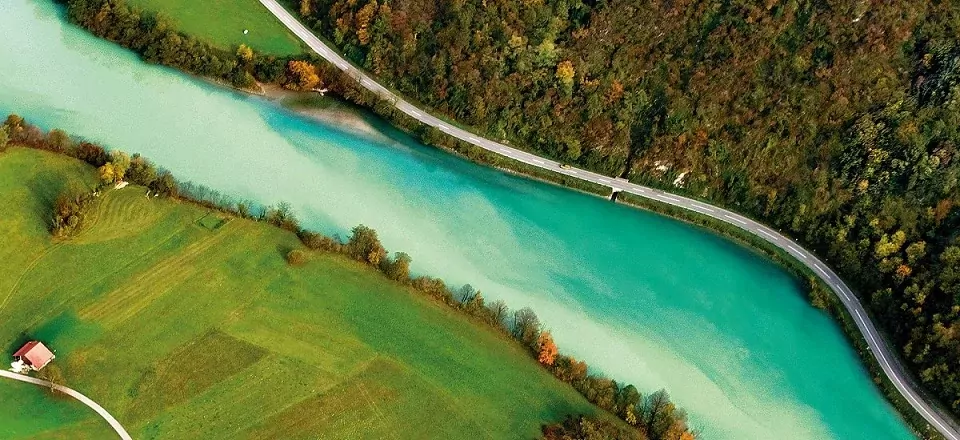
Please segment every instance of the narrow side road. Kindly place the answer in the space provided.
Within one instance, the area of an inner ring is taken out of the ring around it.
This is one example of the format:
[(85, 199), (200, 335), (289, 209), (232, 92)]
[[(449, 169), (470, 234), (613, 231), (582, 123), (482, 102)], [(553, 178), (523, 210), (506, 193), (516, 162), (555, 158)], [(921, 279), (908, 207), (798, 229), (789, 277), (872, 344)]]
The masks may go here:
[(378, 83), (363, 71), (355, 67), (333, 49), (324, 43), (275, 0), (260, 0), (283, 24), (318, 54), (354, 78), (364, 87), (390, 102), (399, 110), (427, 125), (436, 128), (457, 139), (531, 165), (608, 187), (613, 191), (621, 191), (696, 212), (733, 225), (751, 233), (787, 252), (807, 267), (831, 288), (851, 315), (874, 356), (885, 374), (913, 408), (948, 440), (960, 440), (960, 430), (950, 416), (924, 400), (909, 377), (898, 356), (883, 339), (861, 303), (838, 275), (813, 254), (777, 231), (736, 213), (684, 197), (573, 167), (561, 168), (558, 162), (507, 146), (456, 127), (414, 106)]
[(0, 370), (0, 377), (2, 377), (46, 387), (52, 387), (61, 392), (78, 400), (98, 413), (101, 417), (105, 419), (119, 436), (122, 440), (132, 440), (130, 436), (125, 430), (119, 422), (102, 407), (98, 404), (84, 395), (70, 388), (59, 385), (53, 385), (48, 381), (39, 379), (24, 375), (19, 374), (4, 370)]

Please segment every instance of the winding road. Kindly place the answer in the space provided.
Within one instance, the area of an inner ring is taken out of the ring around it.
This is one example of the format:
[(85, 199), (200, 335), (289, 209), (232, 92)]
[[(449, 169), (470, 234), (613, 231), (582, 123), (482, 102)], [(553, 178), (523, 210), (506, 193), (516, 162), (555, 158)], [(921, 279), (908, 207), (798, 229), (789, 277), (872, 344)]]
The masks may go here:
[(434, 127), (460, 140), (530, 165), (577, 178), (624, 192), (693, 211), (733, 225), (753, 234), (785, 251), (807, 267), (831, 288), (854, 319), (855, 323), (885, 374), (914, 409), (948, 440), (960, 440), (960, 430), (952, 419), (933, 405), (925, 401), (915, 384), (909, 377), (897, 355), (884, 340), (869, 317), (863, 305), (836, 273), (813, 254), (777, 231), (736, 213), (691, 199), (581, 169), (560, 166), (558, 162), (498, 143), (452, 125), (411, 104), (389, 90), (352, 64), (318, 38), (275, 0), (260, 0), (283, 24), (318, 54), (357, 80), (361, 85), (394, 105), (397, 109), (427, 125)]
[(118, 421), (101, 406), (81, 393), (65, 386), (52, 384), (48, 381), (4, 370), (0, 370), (0, 377), (3, 377), (19, 381), (46, 387), (51, 387), (61, 392), (78, 400), (92, 409), (108, 422), (113, 429), (119, 436), (122, 440), (132, 440), (130, 436)]

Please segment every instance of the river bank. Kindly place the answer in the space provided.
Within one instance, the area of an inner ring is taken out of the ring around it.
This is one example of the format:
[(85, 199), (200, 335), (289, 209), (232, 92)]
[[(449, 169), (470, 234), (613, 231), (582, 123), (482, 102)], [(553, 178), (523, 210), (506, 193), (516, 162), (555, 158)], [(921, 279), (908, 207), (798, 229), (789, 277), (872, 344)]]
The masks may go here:
[[(612, 377), (622, 377), (647, 390), (665, 386), (711, 439), (771, 438), (796, 439), (847, 438), (906, 439), (910, 435), (874, 387), (836, 327), (827, 317), (809, 306), (796, 282), (780, 269), (733, 244), (685, 224), (479, 166), (399, 135), (387, 146), (296, 115), (270, 103), (217, 88), (136, 60), (131, 54), (64, 24), (42, 8), (17, 6), (28, 2), (14, 0), (11, 16), (0, 17), (0, 32), (13, 46), (0, 52), (9, 61), (0, 80), (0, 101), (47, 128), (58, 127), (114, 148), (139, 152), (165, 165), (176, 175), (236, 197), (271, 204), (287, 200), (306, 226), (340, 235), (360, 222), (376, 229), (387, 247), (412, 254), (414, 272), (437, 274), (454, 285), (469, 282), (482, 289), (485, 297), (535, 309), (559, 342)], [(45, 57), (24, 57), (12, 49), (26, 44), (44, 49)], [(70, 64), (69, 74), (55, 67)]]
[[(615, 203), (666, 216), (672, 219), (693, 225), (737, 243), (746, 249), (773, 262), (795, 277), (799, 285), (803, 285), (809, 299), (811, 285), (806, 282), (813, 277), (824, 290), (830, 290), (810, 269), (788, 254), (753, 235), (730, 224), (648, 199), (627, 194), (618, 198)], [(299, 92), (287, 90), (277, 86), (265, 85), (263, 96), (303, 116), (316, 121), (341, 127), (359, 134), (379, 136), (385, 138), (362, 112), (371, 110), (358, 107), (333, 97), (320, 97), (314, 92)], [(943, 439), (941, 435), (935, 431), (896, 389), (890, 379), (885, 376), (879, 364), (870, 352), (851, 315), (844, 309), (835, 296), (831, 295), (829, 301), (822, 311), (836, 320), (851, 345), (855, 347), (858, 355), (879, 388), (920, 437), (927, 439)], [(566, 185), (559, 179), (532, 175), (517, 167), (471, 158), (454, 148), (432, 145), (446, 152), (501, 171), (599, 197), (605, 197), (597, 193)], [(888, 337), (883, 334), (884, 343), (889, 346)], [(394, 129), (403, 130), (399, 125), (391, 125)], [(415, 136), (407, 130), (402, 132)], [(916, 379), (911, 379), (916, 388)], [(901, 364), (900, 370), (907, 371)], [(936, 401), (928, 396), (929, 401)]]
[(332, 125), (347, 131), (366, 136), (372, 136), (383, 140), (387, 139), (362, 112), (363, 110), (351, 103), (329, 96), (322, 95), (318, 92), (305, 92), (289, 90), (275, 84), (262, 84), (258, 84), (263, 92), (259, 95), (303, 116), (317, 121)]
[[(739, 244), (749, 250), (769, 259), (797, 278), (799, 284), (803, 285), (809, 299), (814, 285), (806, 283), (810, 279), (817, 279), (816, 284), (826, 291), (830, 291), (829, 287), (820, 280), (813, 271), (788, 254), (753, 235), (742, 230), (733, 225), (651, 200), (627, 194), (617, 199), (616, 203), (655, 213), (702, 228)], [(830, 300), (821, 310), (836, 320), (848, 340), (856, 349), (857, 355), (871, 374), (874, 381), (889, 401), (908, 422), (919, 436), (926, 439), (939, 439), (943, 438), (909, 403), (884, 373), (855, 324), (852, 315), (844, 309), (835, 295), (829, 295)], [(313, 108), (308, 104), (288, 108), (317, 121), (351, 126), (362, 133), (370, 133), (374, 128), (358, 114), (361, 109), (332, 111), (322, 108)], [(480, 164), (490, 166), (502, 171), (581, 192), (602, 197), (600, 193), (567, 185), (561, 179), (533, 175), (523, 170), (524, 164), (514, 161), (519, 167), (468, 156), (456, 148), (441, 146), (430, 142), (433, 146)], [(276, 87), (274, 91), (266, 94), (282, 103), (286, 100), (294, 102), (303, 97), (301, 93), (287, 91)], [(908, 377), (913, 388), (922, 390), (914, 377)], [(882, 332), (883, 343), (890, 347), (889, 337)], [(943, 406), (927, 393), (925, 400)], [(904, 372), (908, 371), (899, 360), (895, 359), (899, 369)], [(401, 125), (393, 124), (393, 128), (402, 129)], [(408, 129), (404, 132), (413, 135)], [(420, 141), (428, 142), (421, 137)]]
[[(457, 142), (452, 146), (429, 141), (381, 112), (363, 114), (377, 111), (374, 107), (365, 108), (333, 96), (322, 96), (315, 92), (292, 91), (273, 84), (257, 84), (262, 93), (246, 90), (240, 91), (263, 97), (310, 120), (332, 125), (352, 133), (373, 137), (380, 141), (392, 139), (378, 129), (371, 118), (379, 118), (388, 122), (391, 127), (426, 144), (478, 164), (491, 167), (500, 171), (598, 197), (608, 198), (602, 191), (593, 191), (569, 185), (567, 176), (558, 173), (534, 175), (526, 164), (498, 155), (494, 155), (498, 160), (491, 160), (485, 155), (471, 155), (464, 151), (462, 142)], [(623, 193), (614, 203), (657, 214), (701, 228), (708, 232), (730, 240), (761, 257), (768, 259), (790, 273), (804, 289), (805, 297), (810, 299), (812, 286), (806, 281), (814, 277), (823, 289), (830, 290), (810, 269), (788, 254), (761, 239), (730, 224), (652, 200)], [(871, 374), (873, 380), (888, 400), (922, 439), (944, 439), (907, 401), (884, 374), (878, 362), (873, 356), (849, 313), (843, 308), (836, 296), (831, 295), (829, 304), (821, 310), (836, 321), (863, 364)], [(213, 79), (212, 84), (240, 90)], [(890, 345), (888, 336), (883, 333), (883, 343)], [(916, 389), (917, 381), (911, 376), (910, 380)], [(900, 362), (900, 370), (907, 371)], [(931, 397), (927, 396), (928, 401), (935, 402)]]

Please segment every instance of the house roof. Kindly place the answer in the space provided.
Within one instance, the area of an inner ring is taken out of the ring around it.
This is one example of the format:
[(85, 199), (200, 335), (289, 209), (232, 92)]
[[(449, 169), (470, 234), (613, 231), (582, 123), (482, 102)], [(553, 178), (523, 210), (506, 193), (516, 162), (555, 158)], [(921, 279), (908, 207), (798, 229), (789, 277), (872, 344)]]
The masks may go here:
[(40, 341), (30, 341), (18, 350), (14, 355), (14, 357), (20, 357), (25, 360), (31, 365), (37, 367), (41, 367), (45, 365), (54, 358), (54, 354), (45, 346)]

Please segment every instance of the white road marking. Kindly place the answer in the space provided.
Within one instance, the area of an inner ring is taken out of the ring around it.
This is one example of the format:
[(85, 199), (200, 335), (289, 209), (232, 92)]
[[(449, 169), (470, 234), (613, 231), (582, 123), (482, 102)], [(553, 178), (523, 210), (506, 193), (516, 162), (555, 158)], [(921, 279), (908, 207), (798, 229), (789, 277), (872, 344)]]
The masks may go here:
[(480, 143), (480, 140), (474, 137), (469, 137), (468, 139), (473, 142), (478, 143)]
[(830, 278), (829, 274), (826, 272), (825, 272), (823, 268), (817, 264), (814, 264), (815, 268), (822, 274), (826, 277), (829, 278)]
[(724, 217), (739, 223), (743, 225), (744, 225), (748, 224), (746, 222), (735, 217), (731, 216), (727, 214), (723, 214)]
[(789, 246), (787, 247), (796, 253), (804, 259), (807, 259), (807, 257), (799, 250), (791, 245), (787, 245)]
[(779, 240), (777, 237), (770, 233), (762, 229), (759, 229), (759, 232), (767, 236), (776, 241), (780, 241)]
[(674, 202), (679, 202), (680, 200), (676, 198), (664, 195), (658, 195), (658, 197)]
[(610, 183), (610, 181), (608, 179), (598, 178), (597, 181), (603, 183)]
[(710, 212), (715, 212), (715, 210), (709, 207), (701, 205), (697, 203), (692, 203), (693, 206), (702, 210)]
[(448, 127), (442, 124), (438, 124), (438, 128), (441, 130), (445, 131), (448, 130)]
[(544, 161), (539, 159), (532, 159), (532, 162), (539, 164), (544, 164)]
[(410, 110), (410, 112), (409, 113), (419, 118), (420, 116), (421, 118), (422, 114), (414, 110)]

